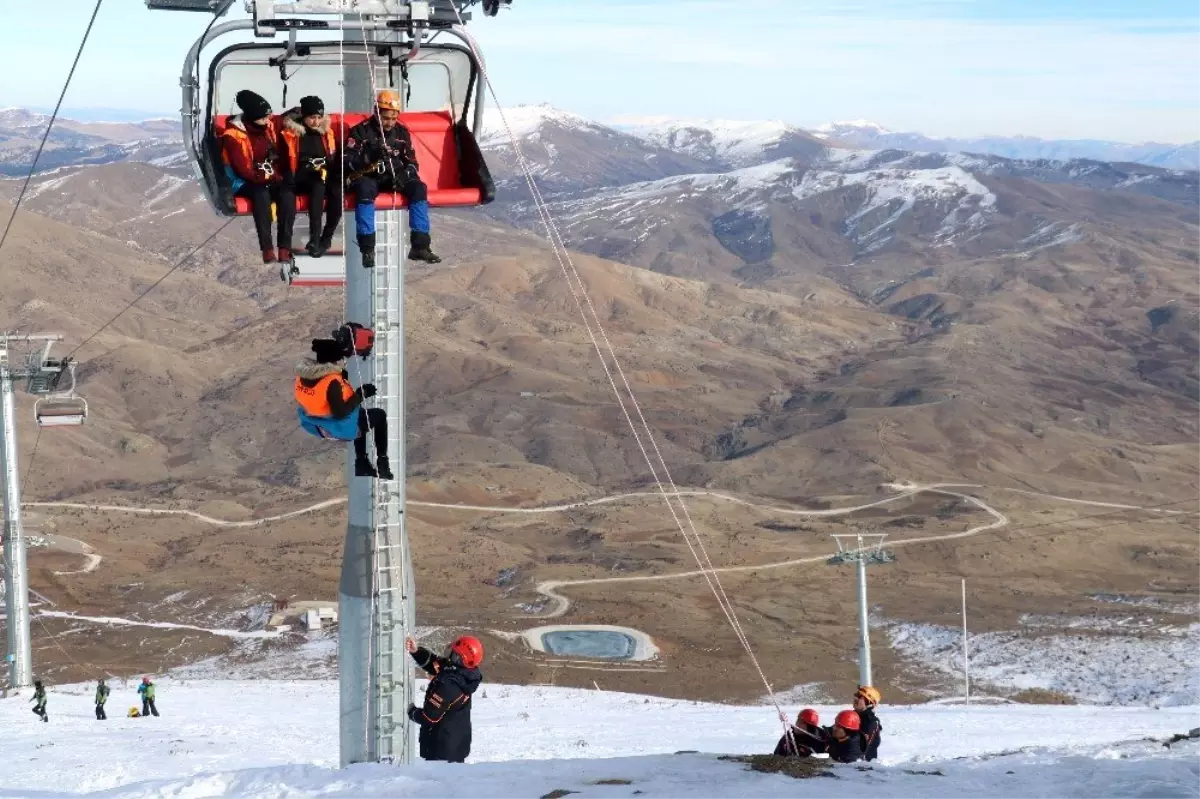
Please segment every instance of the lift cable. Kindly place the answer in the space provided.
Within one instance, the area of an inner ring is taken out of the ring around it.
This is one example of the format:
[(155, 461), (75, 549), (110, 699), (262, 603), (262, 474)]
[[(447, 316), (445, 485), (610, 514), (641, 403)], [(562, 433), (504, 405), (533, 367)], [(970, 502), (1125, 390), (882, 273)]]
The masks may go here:
[(9, 219), (0, 238), (0, 248), (2, 248), (14, 223), (19, 208), (26, 194), (28, 187), (46, 143), (76, 69), (98, 13), (104, 0), (97, 0), (86, 29), (78, 48), (66, 80), (63, 85), (57, 102), (44, 132)]

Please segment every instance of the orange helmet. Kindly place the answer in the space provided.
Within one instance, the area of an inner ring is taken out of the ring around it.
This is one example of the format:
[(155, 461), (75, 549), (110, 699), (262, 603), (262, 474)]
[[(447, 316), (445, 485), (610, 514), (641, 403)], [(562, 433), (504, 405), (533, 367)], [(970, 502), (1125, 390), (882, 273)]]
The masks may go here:
[(399, 94), (391, 90), (383, 90), (378, 93), (376, 101), (376, 105), (379, 110), (390, 110), (398, 112), (401, 111), (401, 106)]
[(869, 705), (878, 705), (881, 700), (881, 695), (879, 691), (872, 686), (859, 686), (854, 696), (863, 698)]
[(860, 731), (861, 723), (858, 713), (852, 710), (843, 710), (836, 715), (835, 722), (835, 726), (841, 727), (848, 731)]
[(452, 653), (457, 655), (465, 668), (477, 668), (483, 661), (483, 644), (476, 638), (472, 636), (463, 636), (456, 639), (450, 647)]

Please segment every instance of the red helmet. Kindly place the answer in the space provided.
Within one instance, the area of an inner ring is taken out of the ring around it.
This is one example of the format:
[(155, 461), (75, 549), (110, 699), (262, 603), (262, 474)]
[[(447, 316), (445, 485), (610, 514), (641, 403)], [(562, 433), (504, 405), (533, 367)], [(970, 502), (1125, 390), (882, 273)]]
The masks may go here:
[(835, 725), (849, 731), (860, 731), (860, 718), (857, 712), (853, 710), (844, 710), (839, 712), (835, 719)]
[(798, 723), (807, 724), (814, 726), (819, 726), (819, 715), (813, 708), (806, 708), (799, 713), (798, 719)]
[(463, 636), (456, 639), (450, 647), (451, 652), (458, 655), (464, 667), (469, 668), (477, 668), (482, 662), (484, 653), (482, 643), (476, 638), (472, 636)]

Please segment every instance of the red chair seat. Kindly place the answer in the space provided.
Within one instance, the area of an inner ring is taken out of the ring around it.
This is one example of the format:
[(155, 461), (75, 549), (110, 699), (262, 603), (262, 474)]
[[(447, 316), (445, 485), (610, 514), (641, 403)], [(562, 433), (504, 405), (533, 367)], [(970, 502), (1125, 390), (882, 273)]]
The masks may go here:
[[(400, 115), (400, 120), (408, 129), (411, 135), (421, 178), (428, 188), (428, 199), (430, 207), (452, 207), (482, 205), (483, 190), (462, 185), (452, 119), (448, 112), (407, 112)], [(351, 113), (344, 115), (334, 113), (327, 116), (340, 144), (344, 139), (346, 131), (369, 117), (367, 113)], [(407, 203), (400, 194), (382, 193), (376, 199), (375, 206), (377, 210), (392, 210), (406, 207)], [(236, 215), (247, 216), (251, 214), (250, 203), (245, 197), (234, 197)], [(214, 120), (214, 131), (218, 138), (227, 125), (228, 115), (219, 115)], [(308, 198), (300, 195), (297, 199), (297, 212), (306, 213), (308, 209)], [(354, 194), (347, 192), (345, 198), (345, 210), (352, 210), (355, 205)], [(223, 165), (218, 165), (217, 172), (223, 172)]]

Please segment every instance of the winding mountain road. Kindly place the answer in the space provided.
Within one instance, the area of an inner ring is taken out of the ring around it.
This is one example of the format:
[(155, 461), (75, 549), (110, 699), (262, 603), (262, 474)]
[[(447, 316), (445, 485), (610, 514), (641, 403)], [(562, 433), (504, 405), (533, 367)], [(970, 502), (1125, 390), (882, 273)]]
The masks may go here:
[[(981, 509), (992, 517), (993, 521), (956, 532), (889, 541), (891, 548), (961, 539), (1006, 526), (1010, 522), (1004, 514), (980, 498), (950, 489), (983, 489), (981, 484), (957, 483), (920, 484), (894, 481), (883, 486), (898, 493), (876, 501), (830, 509), (808, 510), (755, 502), (721, 492), (705, 490), (681, 490), (677, 493), (652, 491), (630, 492), (586, 500), (530, 508), (444, 503), (408, 500), (409, 506), (491, 513), (547, 514), (638, 499), (674, 497), (703, 497), (744, 506), (768, 513), (819, 518), (844, 515), (891, 503), (923, 493), (930, 493), (959, 498)], [(756, 564), (706, 568), (656, 575), (636, 575), (570, 580), (552, 580), (539, 583), (535, 590), (549, 601), (550, 606), (542, 618), (560, 617), (570, 609), (570, 600), (558, 591), (572, 586), (685, 579), (711, 573), (720, 574), (783, 568), (826, 561), (834, 552), (820, 555)], [(346, 502), (346, 497), (323, 501), (292, 512), (248, 520), (229, 520), (216, 518), (188, 510), (64, 502), (25, 502), (25, 507), (73, 509), (146, 515), (185, 516), (215, 526), (241, 528), (254, 527), (323, 510)], [(1191, 512), (1072, 498), (1019, 489), (1005, 488), (1001, 490), (1071, 503), (1125, 510), (1140, 510), (1171, 514), (1187, 514)], [(87, 548), (90, 562), (82, 571), (92, 571), (101, 559)]]

